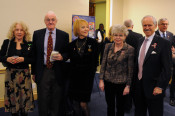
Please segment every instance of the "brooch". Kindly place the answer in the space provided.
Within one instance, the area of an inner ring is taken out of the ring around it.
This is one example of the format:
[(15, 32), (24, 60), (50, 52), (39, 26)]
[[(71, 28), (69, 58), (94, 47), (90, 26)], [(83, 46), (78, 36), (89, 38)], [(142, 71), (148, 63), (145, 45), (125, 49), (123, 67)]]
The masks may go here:
[(154, 49), (156, 48), (157, 44), (158, 43), (155, 43), (151, 46), (155, 48)]
[(88, 45), (88, 52), (92, 52), (91, 45)]
[(32, 44), (28, 44), (28, 50), (30, 50)]

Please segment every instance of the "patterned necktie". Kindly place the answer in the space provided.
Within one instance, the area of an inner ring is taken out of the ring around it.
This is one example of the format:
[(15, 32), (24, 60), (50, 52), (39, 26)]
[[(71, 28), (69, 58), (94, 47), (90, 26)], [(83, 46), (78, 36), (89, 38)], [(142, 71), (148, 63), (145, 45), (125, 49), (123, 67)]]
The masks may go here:
[(140, 52), (139, 65), (138, 79), (140, 80), (142, 77), (143, 64), (145, 57), (145, 52), (146, 46), (148, 39), (145, 39), (144, 41)]
[(51, 69), (53, 65), (50, 61), (50, 56), (53, 49), (53, 44), (52, 35), (51, 37), (52, 32), (49, 32), (48, 42), (47, 49), (47, 59), (46, 64), (47, 68)]

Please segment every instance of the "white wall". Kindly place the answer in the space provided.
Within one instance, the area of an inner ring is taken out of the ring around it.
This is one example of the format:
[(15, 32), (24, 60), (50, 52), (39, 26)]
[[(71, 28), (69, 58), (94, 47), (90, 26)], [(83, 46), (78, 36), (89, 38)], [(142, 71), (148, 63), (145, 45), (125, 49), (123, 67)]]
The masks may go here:
[[(114, 4), (116, 2), (118, 3), (117, 5), (122, 5), (117, 8), (113, 9), (113, 24), (120, 24), (126, 19), (132, 19), (134, 23), (134, 31), (138, 32), (143, 34), (141, 23), (141, 19), (146, 15), (150, 15), (154, 16), (157, 20), (160, 18), (165, 17), (168, 19), (170, 24), (168, 30), (174, 33), (175, 35), (175, 19), (174, 10), (175, 0), (122, 0), (124, 2), (122, 3), (121, 4), (121, 0), (117, 0), (113, 0)], [(118, 14), (121, 14), (122, 12), (122, 15), (118, 16)], [(113, 4), (113, 8), (114, 6)], [(117, 7), (116, 5), (115, 6)], [(122, 22), (121, 21), (122, 19)]]
[[(6, 39), (6, 36), (10, 26), (13, 22), (18, 21), (24, 21), (29, 27), (31, 34), (33, 34), (33, 31), (45, 27), (44, 21), (44, 17), (46, 13), (50, 10), (54, 11), (56, 14), (58, 18), (57, 28), (58, 28), (67, 32), (68, 32), (70, 37), (71, 37), (72, 19), (72, 14), (83, 15), (89, 16), (89, 0), (0, 0), (0, 26), (0, 47), (4, 39)], [(1, 64), (0, 67), (1, 68), (2, 68)]]
[(113, 9), (112, 14), (112, 25), (115, 24), (122, 24), (123, 22), (123, 0), (113, 0), (112, 11)]

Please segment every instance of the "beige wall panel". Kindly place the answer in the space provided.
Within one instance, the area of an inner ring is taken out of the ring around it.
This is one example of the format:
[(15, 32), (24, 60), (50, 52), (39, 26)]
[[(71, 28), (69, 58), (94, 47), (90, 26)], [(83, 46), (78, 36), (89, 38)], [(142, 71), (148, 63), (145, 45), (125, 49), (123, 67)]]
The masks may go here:
[(123, 0), (111, 0), (112, 3), (113, 1), (112, 10), (113, 10), (112, 13), (112, 25), (117, 24), (122, 24), (123, 22)]
[(175, 0), (124, 0), (123, 9), (123, 21), (129, 18), (133, 20), (134, 24), (134, 31), (139, 32), (143, 34), (141, 23), (141, 19), (146, 15), (150, 15), (154, 16), (157, 20), (160, 18), (164, 17), (168, 18), (170, 24), (168, 30), (174, 33), (175, 35), (175, 19), (174, 10)]

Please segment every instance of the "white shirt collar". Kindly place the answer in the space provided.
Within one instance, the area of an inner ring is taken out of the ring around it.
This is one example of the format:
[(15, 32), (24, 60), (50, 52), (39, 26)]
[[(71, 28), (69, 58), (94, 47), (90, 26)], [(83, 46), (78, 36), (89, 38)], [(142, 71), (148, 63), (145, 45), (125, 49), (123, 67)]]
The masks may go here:
[[(162, 33), (159, 29), (159, 32), (161, 36), (162, 38), (163, 36), (163, 31)], [(166, 37), (166, 30), (164, 33)]]
[[(56, 34), (56, 27), (52, 32), (52, 34)], [(51, 32), (47, 29), (49, 28), (46, 28), (46, 33), (47, 33)]]

